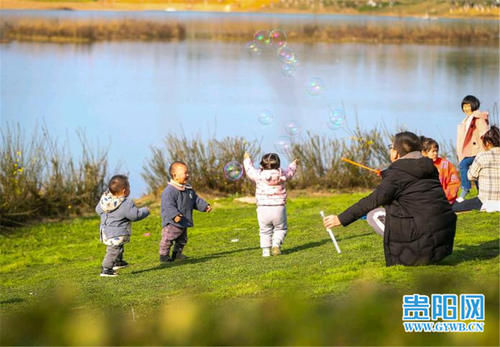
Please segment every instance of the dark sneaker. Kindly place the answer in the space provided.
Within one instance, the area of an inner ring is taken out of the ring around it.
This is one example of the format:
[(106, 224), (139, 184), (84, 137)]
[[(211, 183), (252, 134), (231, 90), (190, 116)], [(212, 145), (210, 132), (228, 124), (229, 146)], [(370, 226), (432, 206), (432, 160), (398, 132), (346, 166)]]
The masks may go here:
[(173, 261), (168, 255), (160, 255), (160, 263), (165, 264), (165, 263)]
[(113, 269), (114, 270), (116, 270), (127, 267), (129, 264), (125, 261), (121, 260), (123, 261), (119, 261), (114, 264)]
[(106, 268), (102, 268), (102, 271), (100, 275), (102, 277), (115, 277), (119, 275), (112, 269)]
[(174, 251), (172, 255), (172, 261), (182, 261), (188, 259), (188, 257), (181, 253), (178, 253)]

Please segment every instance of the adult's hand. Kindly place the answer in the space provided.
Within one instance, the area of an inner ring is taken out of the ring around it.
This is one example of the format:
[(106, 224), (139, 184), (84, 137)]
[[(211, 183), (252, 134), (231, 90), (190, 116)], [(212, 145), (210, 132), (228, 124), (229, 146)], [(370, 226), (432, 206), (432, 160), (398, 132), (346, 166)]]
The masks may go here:
[(323, 223), (326, 228), (332, 228), (338, 226), (342, 225), (341, 224), (339, 219), (338, 216), (334, 215), (328, 215), (330, 216), (326, 216), (323, 220)]

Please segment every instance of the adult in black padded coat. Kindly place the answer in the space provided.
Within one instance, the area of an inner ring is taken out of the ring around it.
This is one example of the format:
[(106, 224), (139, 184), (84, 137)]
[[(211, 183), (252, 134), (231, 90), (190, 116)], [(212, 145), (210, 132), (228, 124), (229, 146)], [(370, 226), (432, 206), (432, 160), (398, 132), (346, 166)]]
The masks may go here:
[(338, 216), (332, 215), (325, 217), (324, 222), (325, 227), (329, 228), (341, 225), (346, 226), (380, 206), (384, 207), (386, 219), (380, 218), (384, 240), (384, 249), (387, 266), (399, 264), (406, 265), (423, 265), (437, 262), (452, 253), (457, 218), (446, 198), (439, 180), (438, 172), (434, 166), (432, 160), (421, 155), (419, 138), (411, 132), (402, 132), (396, 134), (390, 151), (391, 165), (382, 172), (382, 182), (370, 195), (360, 200)]

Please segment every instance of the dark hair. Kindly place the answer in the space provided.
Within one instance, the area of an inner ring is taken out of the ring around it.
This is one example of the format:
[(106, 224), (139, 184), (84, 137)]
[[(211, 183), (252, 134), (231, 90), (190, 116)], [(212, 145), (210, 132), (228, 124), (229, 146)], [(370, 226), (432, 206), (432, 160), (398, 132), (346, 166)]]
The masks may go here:
[(461, 105), (462, 111), (463, 109), (464, 104), (469, 104), (471, 107), (471, 111), (473, 111), (473, 112), (479, 109), (480, 105), (480, 101), (474, 96), (470, 95), (466, 95), (462, 101)]
[(175, 161), (170, 165), (169, 169), (169, 173), (171, 178), (173, 178), (173, 174), (175, 167), (176, 167), (180, 165), (187, 167), (187, 166), (184, 162), (180, 161)]
[(108, 187), (109, 191), (114, 195), (121, 192), (124, 189), (129, 187), (129, 184), (128, 177), (124, 175), (114, 175), (109, 182)]
[(411, 152), (416, 151), (421, 151), (421, 145), (419, 137), (415, 134), (411, 132), (405, 131), (406, 132), (401, 132), (395, 135), (393, 147), (401, 157)]
[(421, 150), (424, 152), (428, 152), (434, 148), (435, 147), (439, 152), (439, 144), (434, 139), (425, 137), (426, 136), (420, 136)]
[(280, 159), (277, 153), (266, 153), (262, 158), (260, 164), (261, 167), (266, 170), (271, 169), (276, 169), (280, 168)]
[(485, 147), (488, 142), (494, 146), (492, 147), (500, 147), (500, 132), (498, 127), (496, 126), (491, 126), (491, 128), (482, 136), (481, 137), (483, 144)]

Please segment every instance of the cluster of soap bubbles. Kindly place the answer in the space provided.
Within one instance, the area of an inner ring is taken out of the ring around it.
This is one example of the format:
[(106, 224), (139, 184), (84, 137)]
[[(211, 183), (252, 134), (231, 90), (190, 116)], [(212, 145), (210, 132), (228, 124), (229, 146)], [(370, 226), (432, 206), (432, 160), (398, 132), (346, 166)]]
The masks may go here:
[[(289, 45), (287, 41), (287, 36), (285, 32), (276, 29), (274, 30), (260, 30), (255, 33), (252, 40), (247, 43), (246, 47), (251, 55), (255, 55), (259, 56), (263, 54), (274, 55), (281, 66), (281, 74), (287, 77), (295, 77), (299, 61), (295, 52)], [(273, 145), (277, 153), (284, 155), (289, 155), (292, 149), (293, 139), (301, 134), (301, 128), (296, 120), (288, 120), (282, 130), (284, 134), (276, 138)], [(345, 127), (346, 123), (344, 107), (329, 106), (325, 111), (326, 121), (326, 128), (335, 131)], [(303, 86), (308, 95), (317, 98), (324, 95), (326, 90), (325, 83), (323, 79), (319, 77), (310, 77)], [(242, 177), (243, 169), (239, 163), (233, 161), (225, 165), (224, 172), (227, 179), (233, 181), (237, 180)], [(257, 119), (260, 124), (265, 127), (271, 127), (275, 121), (275, 115), (272, 111), (265, 109), (261, 109), (257, 115)]]
[(284, 76), (289, 77), (294, 77), (298, 63), (297, 57), (294, 51), (288, 46), (286, 33), (280, 30), (275, 29), (270, 31), (266, 30), (261, 30), (256, 32), (252, 41), (248, 42), (246, 46), (251, 55), (261, 55), (266, 50), (274, 51), (281, 64), (281, 71)]

